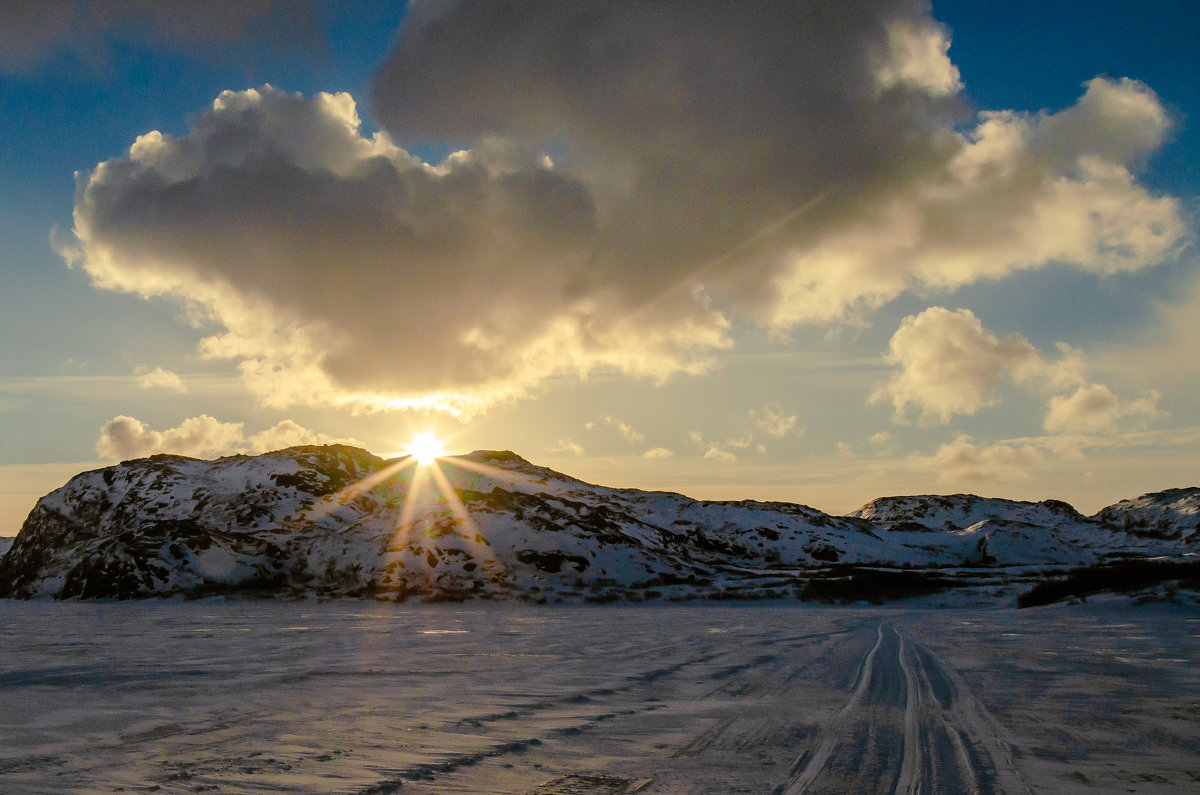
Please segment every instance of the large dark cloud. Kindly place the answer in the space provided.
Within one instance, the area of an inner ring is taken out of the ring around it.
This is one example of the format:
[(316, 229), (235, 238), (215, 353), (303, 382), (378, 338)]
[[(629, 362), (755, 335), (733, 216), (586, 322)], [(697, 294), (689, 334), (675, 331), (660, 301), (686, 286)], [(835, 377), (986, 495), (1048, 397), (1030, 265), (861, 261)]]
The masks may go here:
[[(914, 2), (569, 2), (414, 2), (398, 44), (378, 76), (373, 105), (384, 134), (364, 139), (353, 100), (346, 94), (303, 97), (269, 88), (225, 93), (179, 139), (151, 132), (83, 179), (76, 203), (76, 256), (99, 286), (184, 300), (221, 330), (202, 344), (203, 353), (236, 359), (253, 390), (271, 404), (313, 402), (367, 408), (434, 406), (469, 412), (558, 376), (582, 377), (601, 369), (654, 378), (704, 369), (708, 352), (730, 344), (731, 319), (739, 315), (783, 335), (796, 324), (854, 320), (915, 285), (945, 289), (1057, 261), (1105, 273), (1144, 267), (1171, 255), (1188, 235), (1175, 200), (1146, 193), (1132, 169), (1162, 143), (1171, 123), (1152, 90), (1132, 80), (1093, 80), (1077, 105), (1055, 114), (985, 113), (966, 124), (947, 32)], [(425, 164), (405, 152), (436, 141), (462, 147), (440, 164)]]
[(303, 0), (197, 0), (191, 2), (168, 2), (164, 0), (4, 0), (0, 5), (0, 70), (27, 69), (51, 60), (65, 51), (74, 52), (90, 59), (103, 58), (107, 41), (144, 41), (193, 47), (240, 40), (250, 31), (262, 32), (269, 30), (270, 38), (275, 44), (288, 39), (312, 43), (316, 37), (311, 1)]
[[(877, 191), (905, 182), (943, 161), (959, 144), (948, 132), (948, 123), (963, 119), (963, 108), (952, 96), (956, 76), (941, 52), (944, 73), (883, 74), (898, 60), (916, 58), (894, 43), (905, 32), (918, 39), (941, 41), (944, 32), (926, 16), (923, 4), (896, 0), (731, 3), (718, 0), (664, 0), (642, 3), (528, 1), (414, 3), (399, 46), (380, 72), (375, 88), (373, 114), (400, 142), (473, 141), (492, 134), (554, 151), (560, 167), (588, 183), (601, 212), (596, 268), (598, 277), (630, 293), (658, 292), (745, 242), (809, 201), (837, 189), (806, 223), (786, 225), (768, 237), (764, 265), (773, 270), (782, 247), (809, 240), (816, 219), (826, 224)], [(761, 252), (741, 250), (725, 264), (737, 270), (736, 288), (749, 292), (759, 282), (744, 273)], [(729, 282), (719, 267), (706, 280)]]
[(76, 202), (76, 231), (86, 268), (100, 287), (182, 298), (227, 331), (205, 341), (206, 353), (241, 359), (244, 373), (272, 403), (320, 400), (373, 408), (430, 395), (464, 410), (522, 390), (555, 371), (584, 372), (603, 365), (659, 376), (688, 367), (688, 347), (720, 344), (724, 322), (689, 296), (679, 306), (640, 320), (613, 313), (621, 306), (590, 282), (594, 210), (587, 189), (539, 156), (495, 138), (432, 167), (411, 157), (384, 137), (362, 138), (353, 100), (346, 94), (307, 98), (268, 88), (223, 94), (183, 139), (147, 133), (132, 146), (128, 156), (101, 164), (87, 179)]

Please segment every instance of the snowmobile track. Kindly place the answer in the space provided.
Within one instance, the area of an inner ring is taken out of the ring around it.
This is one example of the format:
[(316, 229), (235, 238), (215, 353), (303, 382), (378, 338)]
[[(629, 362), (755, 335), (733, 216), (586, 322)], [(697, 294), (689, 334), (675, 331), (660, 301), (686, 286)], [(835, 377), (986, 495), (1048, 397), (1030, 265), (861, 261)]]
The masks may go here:
[[(1011, 749), (1001, 736), (998, 725), (966, 690), (960, 678), (926, 648), (896, 626), (878, 624), (874, 644), (861, 659), (858, 676), (846, 702), (821, 733), (815, 747), (803, 753), (792, 767), (792, 777), (774, 791), (782, 795), (812, 792), (976, 793), (1029, 791), (1011, 763)], [(993, 760), (999, 757), (1003, 764), (999, 769)]]

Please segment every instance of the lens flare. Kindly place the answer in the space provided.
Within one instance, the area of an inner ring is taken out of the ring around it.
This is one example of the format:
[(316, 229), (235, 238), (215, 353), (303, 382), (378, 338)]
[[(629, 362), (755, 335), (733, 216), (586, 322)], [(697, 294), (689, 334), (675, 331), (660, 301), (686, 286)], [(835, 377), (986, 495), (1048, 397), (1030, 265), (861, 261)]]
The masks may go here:
[(415, 458), (418, 464), (424, 466), (433, 463), (437, 457), (447, 455), (443, 445), (443, 441), (435, 436), (430, 432), (424, 432), (414, 437), (407, 450), (407, 454)]

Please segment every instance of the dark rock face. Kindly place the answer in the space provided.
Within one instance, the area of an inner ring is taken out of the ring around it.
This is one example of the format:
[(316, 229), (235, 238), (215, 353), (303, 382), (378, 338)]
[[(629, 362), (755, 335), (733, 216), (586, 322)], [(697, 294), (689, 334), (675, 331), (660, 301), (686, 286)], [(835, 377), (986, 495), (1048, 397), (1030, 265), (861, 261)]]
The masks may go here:
[(1093, 566), (1118, 556), (1181, 555), (1200, 546), (1200, 489), (1179, 489), (1125, 501), (1088, 518), (1061, 502), (1024, 503), (962, 495), (883, 498), (846, 517), (833, 517), (807, 507), (783, 503), (698, 501), (676, 494), (598, 487), (535, 465), (511, 452), (483, 451), (439, 461), (436, 473), (405, 459), (386, 461), (356, 447), (300, 446), (253, 457), (237, 456), (210, 461), (160, 455), (81, 474), (38, 502), (6, 555), (0, 547), (0, 597), (119, 598), (166, 596), (359, 597), (438, 600), (472, 598), (591, 601), (799, 596), (820, 599), (888, 598), (965, 585), (1003, 586), (1013, 567)]

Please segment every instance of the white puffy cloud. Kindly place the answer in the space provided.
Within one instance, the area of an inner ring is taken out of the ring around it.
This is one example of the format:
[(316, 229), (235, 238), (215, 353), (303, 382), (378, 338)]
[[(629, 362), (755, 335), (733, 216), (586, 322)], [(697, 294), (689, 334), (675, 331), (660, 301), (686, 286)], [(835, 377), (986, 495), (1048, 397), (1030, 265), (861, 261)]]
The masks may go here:
[(948, 156), (869, 206), (863, 206), (860, 217), (805, 246), (795, 246), (789, 266), (777, 273), (778, 299), (770, 310), (770, 322), (780, 333), (800, 323), (851, 321), (915, 286), (947, 290), (1051, 263), (1064, 263), (1095, 273), (1133, 271), (1175, 258), (1192, 235), (1176, 198), (1154, 195), (1138, 184), (1132, 170), (1162, 144), (1171, 122), (1153, 90), (1138, 81), (1095, 78), (1077, 104), (1056, 114), (1027, 114), (1010, 111), (985, 112), (946, 149)]
[(666, 459), (674, 457), (676, 455), (675, 451), (661, 447), (656, 447), (648, 450), (643, 454), (643, 458), (655, 460), (656, 459)]
[(270, 428), (247, 437), (246, 444), (250, 453), (256, 454), (298, 445), (317, 445), (339, 443), (357, 444), (356, 440), (338, 438), (305, 428), (289, 419), (285, 419)]
[(223, 423), (206, 414), (184, 420), (179, 426), (161, 432), (153, 430), (137, 419), (123, 415), (115, 417), (103, 426), (95, 449), (100, 458), (113, 459), (141, 458), (156, 453), (168, 453), (198, 457), (213, 457), (233, 451), (236, 444), (244, 440), (243, 423)]
[[(197, 322), (215, 327), (200, 353), (234, 360), (250, 389), (267, 405), (317, 404), (364, 410), (434, 408), (466, 416), (500, 401), (531, 394), (550, 379), (613, 372), (656, 380), (709, 369), (714, 352), (729, 346), (735, 317), (763, 324), (781, 338), (800, 323), (852, 322), (912, 287), (946, 289), (1058, 261), (1103, 274), (1146, 267), (1171, 257), (1188, 235), (1176, 200), (1146, 192), (1133, 174), (1163, 141), (1171, 122), (1151, 89), (1132, 80), (1094, 79), (1076, 105), (1051, 115), (995, 110), (971, 120), (958, 97), (959, 74), (947, 57), (949, 34), (918, 0), (734, 3), (723, 0), (668, 0), (631, 7), (602, 0), (465, 3), (413, 2), (396, 47), (377, 76), (372, 110), (385, 132), (364, 138), (353, 98), (343, 94), (303, 97), (268, 88), (223, 93), (181, 138), (150, 132), (82, 178), (75, 209), (75, 256), (99, 287), (186, 302)], [(438, 164), (421, 163), (401, 148), (434, 142), (467, 144)], [(932, 410), (931, 419), (971, 405), (969, 397)]]
[(1019, 383), (1037, 379), (1071, 378), (1071, 368), (1065, 364), (1051, 365), (1027, 339), (1017, 334), (997, 335), (985, 329), (977, 316), (968, 309), (949, 310), (942, 307), (930, 307), (917, 315), (905, 317), (890, 341), (886, 359), (898, 368), (886, 384), (877, 389), (870, 399), (874, 403), (890, 401), (896, 409), (892, 421), (906, 423), (909, 406), (918, 409), (921, 424), (948, 423), (954, 414), (970, 415), (992, 402), (995, 389), (1008, 378)]
[(877, 70), (876, 76), (882, 89), (903, 85), (920, 89), (934, 96), (942, 96), (957, 93), (962, 87), (959, 71), (948, 57), (950, 39), (945, 29), (929, 20), (897, 20), (888, 25), (886, 57)]
[(159, 389), (182, 393), (187, 391), (186, 385), (177, 373), (163, 369), (160, 365), (151, 371), (143, 371), (139, 373), (138, 382), (143, 389)]
[(1052, 433), (1115, 434), (1125, 422), (1147, 421), (1165, 414), (1157, 409), (1158, 393), (1154, 391), (1134, 400), (1121, 400), (1105, 384), (1085, 383), (1083, 355), (1066, 345), (1059, 343), (1060, 359), (1052, 362), (1020, 334), (997, 335), (985, 329), (980, 321), (970, 310), (932, 307), (917, 315), (906, 317), (890, 341), (886, 359), (897, 368), (886, 384), (880, 385), (870, 398), (871, 403), (891, 402), (895, 409), (892, 421), (907, 424), (910, 407), (919, 410), (918, 420), (925, 425), (949, 423), (953, 415), (970, 415), (995, 402), (994, 393), (1006, 380), (1043, 392), (1073, 389), (1073, 393), (1051, 395), (1043, 428)]
[(1053, 433), (1102, 434), (1117, 434), (1123, 419), (1146, 420), (1161, 416), (1165, 413), (1156, 408), (1159, 394), (1153, 391), (1140, 398), (1129, 401), (1122, 401), (1104, 384), (1082, 385), (1070, 396), (1053, 396), (1048, 403), (1049, 411), (1045, 419), (1044, 426), (1047, 431)]
[(325, 444), (342, 441), (354, 444), (354, 440), (340, 440), (302, 427), (290, 420), (284, 420), (273, 427), (248, 437), (244, 434), (244, 423), (221, 422), (205, 413), (185, 420), (176, 427), (161, 431), (154, 430), (135, 418), (119, 415), (103, 425), (95, 449), (100, 458), (121, 460), (143, 457), (158, 453), (167, 453), (202, 458), (247, 452), (256, 454), (299, 444)]

